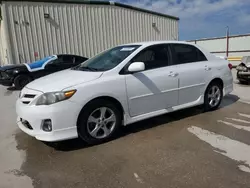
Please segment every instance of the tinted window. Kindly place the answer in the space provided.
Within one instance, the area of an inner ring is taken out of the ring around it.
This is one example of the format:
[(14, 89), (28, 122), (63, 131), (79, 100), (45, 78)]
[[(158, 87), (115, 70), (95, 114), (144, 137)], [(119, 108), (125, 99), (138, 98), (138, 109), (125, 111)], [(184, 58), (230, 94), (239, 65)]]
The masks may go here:
[(62, 63), (73, 63), (73, 57), (70, 55), (66, 55), (62, 56)]
[(197, 48), (195, 46), (182, 44), (173, 44), (173, 49), (176, 55), (176, 57), (179, 65), (180, 64), (194, 62), (205, 61), (207, 60), (203, 53)]
[(143, 50), (133, 58), (132, 62), (144, 62), (146, 71), (147, 70), (162, 67), (167, 66), (169, 63), (170, 58), (169, 57), (169, 49), (168, 45), (156, 45), (147, 48)]
[(51, 61), (46, 65), (56, 64), (60, 64), (60, 60), (58, 59), (56, 59)]
[(81, 63), (87, 60), (87, 58), (79, 56), (75, 56), (75, 63)]
[(60, 64), (64, 61), (63, 60), (62, 56), (57, 56), (57, 59), (53, 60), (48, 63), (48, 65), (53, 64)]

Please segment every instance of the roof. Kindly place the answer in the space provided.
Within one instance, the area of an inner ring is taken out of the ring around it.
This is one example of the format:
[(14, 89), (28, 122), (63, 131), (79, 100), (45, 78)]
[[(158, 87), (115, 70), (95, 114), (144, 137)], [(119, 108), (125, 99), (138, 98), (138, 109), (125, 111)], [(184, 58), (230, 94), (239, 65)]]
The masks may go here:
[(165, 41), (151, 41), (139, 42), (135, 43), (123, 44), (126, 45), (148, 45), (163, 44), (170, 43), (174, 44), (172, 43), (177, 44), (187, 44), (194, 45), (189, 43), (190, 42), (182, 41), (177, 41), (167, 40)]
[(191, 42), (183, 41), (176, 41), (168, 40), (164, 41), (165, 40), (161, 41), (149, 41), (134, 43), (127, 44), (121, 45), (119, 46), (128, 46), (137, 45), (141, 45), (141, 47), (145, 48), (152, 45), (163, 44), (169, 44), (167, 43), (176, 44), (184, 44), (188, 45), (195, 46), (200, 50), (202, 51), (205, 56), (206, 56), (208, 60), (215, 60), (213, 59), (217, 58), (208, 51), (202, 47), (198, 45), (190, 43)]
[[(169, 15), (157, 12), (144, 9), (140, 8), (125, 4), (112, 1), (107, 1), (89, 0), (38, 0), (34, 1), (30, 0), (25, 0), (21, 2), (36, 2), (53, 3), (59, 3), (76, 4), (83, 4), (100, 5), (108, 5), (121, 7), (138, 11), (143, 12), (160, 16), (176, 20), (179, 20), (179, 18), (174, 16)], [(19, 0), (5, 0), (6, 2), (10, 2), (12, 1), (14, 2)], [(5, 1), (3, 0), (1, 3)], [(20, 3), (20, 0), (19, 1)]]

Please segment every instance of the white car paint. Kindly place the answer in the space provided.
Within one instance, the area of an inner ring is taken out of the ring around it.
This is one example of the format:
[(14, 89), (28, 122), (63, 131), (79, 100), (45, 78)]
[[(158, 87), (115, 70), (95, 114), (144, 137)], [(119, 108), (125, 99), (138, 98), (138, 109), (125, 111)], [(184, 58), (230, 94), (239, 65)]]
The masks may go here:
[[(87, 82), (92, 81), (99, 78), (102, 74), (103, 73), (97, 72), (84, 72), (84, 74), (81, 73), (83, 72), (78, 71), (74, 71), (69, 69), (65, 69), (67, 70), (59, 71), (58, 73), (45, 76), (38, 79), (36, 81), (32, 82), (28, 85), (27, 84), (27, 88), (34, 89), (44, 92), (44, 93), (47, 92), (59, 91), (72, 86)], [(44, 84), (46, 83), (50, 83), (53, 82), (53, 84)]]
[[(93, 72), (70, 70), (61, 71), (36, 80), (28, 84), (21, 92), (21, 97), (17, 100), (16, 109), (18, 117), (17, 122), (20, 129), (39, 140), (48, 141), (56, 141), (74, 138), (78, 137), (77, 128), (77, 120), (81, 110), (88, 102), (95, 98), (104, 96), (113, 98), (120, 103), (124, 111), (124, 116), (123, 125), (127, 125), (138, 121), (173, 111), (198, 105), (203, 104), (205, 91), (208, 85), (214, 78), (218, 78), (222, 79), (224, 84), (223, 93), (225, 95), (233, 91), (233, 78), (227, 61), (219, 59), (203, 49), (197, 46), (204, 54), (208, 61), (168, 66), (144, 71), (131, 74), (119, 74), (125, 65), (137, 54), (142, 50), (147, 47), (158, 44), (171, 44), (175, 43), (192, 45), (188, 43), (175, 41), (161, 41), (157, 42), (148, 42), (129, 44), (127, 45), (142, 45), (132, 53), (118, 65), (110, 70), (102, 72)], [(66, 91), (76, 89), (77, 91), (70, 99), (50, 105), (46, 105), (36, 106), (35, 103), (38, 97), (44, 93), (58, 91)], [(45, 119), (51, 119), (53, 127), (52, 132), (44, 132), (41, 128), (41, 122)], [(33, 128), (33, 131), (27, 128), (20, 122), (20, 118), (27, 120)], [(34, 99), (24, 98), (24, 94), (32, 94), (36, 95)], [(23, 101), (29, 101), (29, 104), (24, 104)]]
[(174, 70), (176, 66), (172, 66), (170, 67), (163, 67), (156, 70), (154, 69), (144, 72), (140, 72), (133, 74), (129, 74), (125, 76), (125, 78), (127, 89), (127, 98), (129, 106), (130, 112), (130, 117), (135, 117), (140, 115), (149, 113), (164, 109), (178, 105), (178, 78), (170, 76), (172, 70)]

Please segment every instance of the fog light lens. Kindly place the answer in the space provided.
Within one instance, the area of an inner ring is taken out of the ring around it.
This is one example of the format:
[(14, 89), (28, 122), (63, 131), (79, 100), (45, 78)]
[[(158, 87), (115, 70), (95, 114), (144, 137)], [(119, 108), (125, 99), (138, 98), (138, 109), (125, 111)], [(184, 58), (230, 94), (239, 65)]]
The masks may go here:
[(50, 119), (45, 119), (47, 120), (43, 120), (42, 125), (42, 130), (47, 132), (51, 132), (52, 130), (52, 123)]

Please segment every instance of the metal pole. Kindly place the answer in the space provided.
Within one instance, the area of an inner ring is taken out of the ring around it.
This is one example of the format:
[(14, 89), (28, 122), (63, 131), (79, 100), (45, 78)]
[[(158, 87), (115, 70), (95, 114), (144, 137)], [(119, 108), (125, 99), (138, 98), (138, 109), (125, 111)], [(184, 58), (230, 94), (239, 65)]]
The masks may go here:
[(229, 26), (225, 27), (227, 28), (226, 37), (227, 40), (226, 45), (226, 56), (228, 59), (229, 51)]

